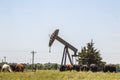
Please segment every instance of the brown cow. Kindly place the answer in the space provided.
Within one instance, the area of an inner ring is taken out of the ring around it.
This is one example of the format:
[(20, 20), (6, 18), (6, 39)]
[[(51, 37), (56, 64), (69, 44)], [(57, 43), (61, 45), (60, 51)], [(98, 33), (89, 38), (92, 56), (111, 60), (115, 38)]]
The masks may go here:
[(69, 64), (67, 64), (66, 67), (66, 69), (71, 71), (73, 69), (73, 65)]
[(22, 64), (17, 64), (15, 68), (17, 72), (23, 72), (24, 70), (24, 65)]

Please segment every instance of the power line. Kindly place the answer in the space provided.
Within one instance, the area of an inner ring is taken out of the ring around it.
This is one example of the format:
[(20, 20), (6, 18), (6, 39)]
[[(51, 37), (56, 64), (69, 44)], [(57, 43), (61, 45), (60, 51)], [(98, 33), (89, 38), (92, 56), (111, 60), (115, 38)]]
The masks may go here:
[(30, 52), (30, 50), (0, 50), (0, 52)]

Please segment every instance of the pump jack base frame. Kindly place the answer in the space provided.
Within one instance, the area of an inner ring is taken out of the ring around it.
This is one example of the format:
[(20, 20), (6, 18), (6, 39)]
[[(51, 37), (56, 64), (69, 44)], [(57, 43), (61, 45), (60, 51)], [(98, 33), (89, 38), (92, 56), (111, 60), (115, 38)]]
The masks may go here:
[(66, 45), (64, 48), (62, 59), (60, 67), (60, 71), (65, 71), (66, 69), (66, 63), (67, 55), (70, 62), (71, 65), (73, 65), (73, 63), (70, 56), (68, 49), (68, 47)]

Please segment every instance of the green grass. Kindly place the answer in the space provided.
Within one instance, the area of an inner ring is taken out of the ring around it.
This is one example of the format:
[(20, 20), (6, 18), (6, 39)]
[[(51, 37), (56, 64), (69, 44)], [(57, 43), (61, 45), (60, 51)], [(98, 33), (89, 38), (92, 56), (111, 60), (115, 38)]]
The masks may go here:
[(111, 73), (107, 72), (109, 73), (97, 72), (96, 73), (90, 72), (82, 72), (70, 71), (72, 72), (68, 71), (62, 72), (55, 70), (40, 70), (42, 71), (32, 72), (22, 72), (24, 73), (20, 72), (11, 73), (7, 72), (0, 72), (0, 80), (120, 80), (120, 73)]

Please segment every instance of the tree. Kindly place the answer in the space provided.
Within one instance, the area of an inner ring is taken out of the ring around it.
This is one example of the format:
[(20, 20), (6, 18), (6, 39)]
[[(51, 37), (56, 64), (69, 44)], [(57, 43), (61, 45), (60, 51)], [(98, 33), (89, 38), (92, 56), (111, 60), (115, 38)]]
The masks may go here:
[(92, 41), (86, 44), (88, 45), (84, 47), (80, 50), (82, 51), (78, 53), (79, 57), (79, 59), (78, 60), (80, 65), (81, 65), (87, 64), (89, 66), (91, 64), (98, 64), (96, 65), (101, 66), (105, 64), (105, 62), (102, 62), (102, 57), (100, 57), (100, 51), (96, 49), (95, 49), (93, 41), (91, 40)]

